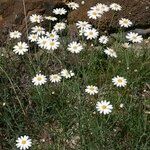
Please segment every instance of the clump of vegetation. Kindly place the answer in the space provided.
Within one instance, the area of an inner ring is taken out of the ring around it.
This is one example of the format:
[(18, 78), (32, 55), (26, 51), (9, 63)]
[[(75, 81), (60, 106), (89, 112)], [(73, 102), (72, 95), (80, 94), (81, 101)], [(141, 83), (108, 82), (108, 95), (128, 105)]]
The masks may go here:
[[(77, 32), (70, 33), (70, 27), (63, 17), (68, 11), (64, 8), (56, 8), (52, 11), (56, 16), (44, 16), (33, 14), (29, 19), (34, 25), (27, 31), (26, 39), (22, 38), (22, 33), (18, 31), (10, 32), (10, 41), (5, 48), (1, 49), (0, 62), (0, 66), (1, 104), (2, 108), (1, 117), (2, 122), (1, 139), (3, 139), (1, 149), (16, 149), (16, 147), (20, 149), (46, 150), (51, 149), (78, 149), (82, 150), (87, 149), (91, 150), (120, 149), (148, 149), (148, 144), (149, 138), (148, 134), (149, 94), (150, 61), (149, 52), (149, 39), (143, 40), (142, 36), (132, 32), (125, 34), (124, 29), (133, 25), (129, 19), (121, 18), (118, 22), (120, 26), (118, 33), (114, 36), (102, 34), (90, 24), (85, 21), (79, 21), (75, 24)], [(111, 11), (120, 12), (122, 8), (119, 4), (114, 3), (109, 6), (99, 3), (91, 8), (87, 13), (90, 18), (95, 20), (100, 18), (105, 12)], [(73, 2), (67, 4), (70, 9), (78, 9), (79, 5)], [(48, 22), (48, 26), (42, 28), (42, 22)]]

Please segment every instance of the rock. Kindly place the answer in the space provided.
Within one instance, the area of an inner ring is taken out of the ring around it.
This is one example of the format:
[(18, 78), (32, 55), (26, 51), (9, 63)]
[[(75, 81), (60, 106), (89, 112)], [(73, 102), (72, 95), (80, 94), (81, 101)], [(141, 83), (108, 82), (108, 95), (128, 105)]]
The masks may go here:
[(143, 29), (136, 29), (131, 32), (135, 32), (142, 35), (150, 35), (150, 28), (146, 29), (145, 30)]
[[(83, 20), (88, 21), (93, 24), (98, 28), (103, 31), (107, 30), (112, 32), (116, 30), (119, 26), (118, 24), (118, 20), (123, 17), (129, 19), (133, 22), (134, 25), (133, 25), (132, 29), (139, 28), (148, 28), (150, 25), (150, 1), (148, 0), (112, 0), (85, 0), (85, 4), (81, 5), (81, 0), (75, 0), (79, 5), (80, 3), (80, 8), (77, 10), (71, 12), (68, 16), (68, 22), (71, 24), (78, 21), (79, 20)], [(105, 4), (109, 6), (112, 3), (117, 3), (121, 5), (122, 6), (122, 10), (118, 12), (116, 12), (112, 22), (111, 21), (114, 14), (115, 13), (111, 10), (103, 15), (99, 20), (96, 20), (88, 19), (87, 12), (90, 8), (92, 6), (97, 5), (95, 4), (100, 3)], [(111, 22), (111, 26), (110, 24)], [(131, 31), (131, 28), (130, 29)]]

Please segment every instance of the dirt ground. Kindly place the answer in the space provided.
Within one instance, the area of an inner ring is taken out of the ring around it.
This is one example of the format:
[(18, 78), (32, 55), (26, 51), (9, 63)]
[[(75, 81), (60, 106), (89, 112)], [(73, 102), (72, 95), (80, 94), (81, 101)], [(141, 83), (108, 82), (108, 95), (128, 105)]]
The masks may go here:
[[(104, 14), (100, 20), (96, 21), (94, 21), (90, 19), (88, 19), (87, 12), (90, 8), (90, 7), (96, 5), (94, 4), (100, 3), (109, 5), (113, 2), (120, 4), (122, 7), (122, 11), (117, 12), (114, 17), (112, 24), (111, 22), (111, 27), (114, 28), (118, 27), (118, 20), (123, 17), (130, 19), (134, 24), (134, 27), (137, 28), (148, 28), (150, 25), (150, 1), (148, 0), (112, 0), (86, 0), (84, 5), (81, 5), (79, 9), (69, 14), (68, 18), (70, 23), (77, 22), (75, 21), (82, 20), (89, 20), (87, 21), (94, 23), (98, 28), (98, 22), (100, 23), (99, 26), (100, 29), (104, 30), (109, 28), (109, 25), (112, 19), (112, 17), (114, 14), (114, 12), (112, 11), (108, 11), (110, 12)], [(81, 1), (79, 0), (74, 0), (78, 3), (81, 3)]]
[[(90, 19), (88, 19), (87, 14), (87, 12), (90, 8), (92, 6), (99, 2), (100, 3), (106, 4), (108, 5), (112, 3), (112, 0), (85, 0), (85, 4), (83, 5), (81, 4), (81, 0), (75, 0), (79, 5), (80, 3), (80, 8), (69, 13), (68, 16), (68, 20), (69, 24), (73, 24), (73, 23), (78, 21), (79, 20), (85, 20), (91, 22), (98, 28), (103, 31), (108, 30), (106, 31), (115, 30), (118, 26), (118, 20), (123, 17), (130, 19), (134, 24), (133, 30), (135, 28), (148, 28), (150, 25), (150, 1), (148, 0), (122, 0), (113, 0), (113, 2), (115, 2), (121, 5), (122, 7), (122, 11), (116, 12), (115, 16), (113, 11), (104, 14), (100, 20), (94, 21)], [(1, 46), (5, 44), (7, 40), (6, 36), (9, 32), (9, 31), (17, 29), (18, 30), (23, 32), (26, 30), (25, 27), (25, 18), (24, 7), (22, 1), (18, 0), (1, 0), (0, 3), (0, 29), (1, 27), (0, 34), (0, 46)], [(26, 14), (27, 17), (34, 13), (41, 14), (51, 14), (52, 9), (57, 5), (55, 4), (61, 3), (62, 5), (63, 0), (25, 0), (25, 4)], [(111, 22), (113, 14), (114, 16), (113, 21)], [(111, 25), (110, 27), (110, 21)]]
[[(2, 0), (4, 1), (0, 1), (0, 29), (1, 27), (0, 34), (0, 46), (1, 46), (6, 43), (6, 35), (10, 32), (8, 31), (17, 30), (24, 32), (26, 27), (25, 22), (25, 15), (27, 18), (31, 15), (35, 13), (43, 15), (44, 14), (50, 14), (52, 9), (54, 8), (57, 3), (61, 3), (63, 1), (59, 0), (25, 0), (25, 8), (23, 2), (24, 1), (16, 0)], [(26, 14), (25, 14), (24, 10), (24, 9), (26, 10)]]

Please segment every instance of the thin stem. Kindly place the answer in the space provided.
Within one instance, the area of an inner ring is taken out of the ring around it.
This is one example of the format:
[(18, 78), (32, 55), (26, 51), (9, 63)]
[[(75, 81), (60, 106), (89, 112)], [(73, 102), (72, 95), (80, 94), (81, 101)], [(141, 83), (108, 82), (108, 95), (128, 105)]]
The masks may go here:
[(63, 64), (59, 58), (52, 52), (51, 54), (57, 61), (58, 59), (58, 61), (62, 66)]
[(40, 88), (36, 87), (36, 89), (41, 100), (41, 114), (43, 117), (44, 109), (44, 105), (43, 107), (44, 102), (40, 91), (42, 91), (38, 89)]
[(116, 13), (114, 12), (110, 22), (109, 27), (111, 27), (114, 17)]
[(26, 34), (28, 38), (28, 32), (29, 34), (28, 30), (27, 17), (26, 8), (25, 4), (25, 0), (22, 0), (23, 4), (24, 11), (25, 19), (26, 30)]
[(8, 79), (12, 87), (17, 99), (22, 111), (24, 115), (25, 117), (26, 115), (26, 114), (24, 110), (21, 102), (18, 96), (15, 88), (13, 83), (11, 79), (8, 75), (6, 71), (0, 66), (0, 70), (1, 68), (2, 72), (4, 72), (4, 73)]

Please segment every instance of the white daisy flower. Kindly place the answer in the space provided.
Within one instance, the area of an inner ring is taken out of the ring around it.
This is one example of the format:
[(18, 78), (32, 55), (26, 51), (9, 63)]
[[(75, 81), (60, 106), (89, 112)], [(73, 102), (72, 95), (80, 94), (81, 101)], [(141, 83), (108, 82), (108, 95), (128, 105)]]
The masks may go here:
[(43, 21), (43, 17), (40, 15), (34, 14), (30, 16), (30, 21), (33, 23), (41, 23)]
[(79, 31), (79, 35), (82, 36), (84, 35), (85, 30), (84, 29), (80, 29)]
[(81, 4), (84, 5), (85, 3), (85, 1), (81, 1)]
[(99, 41), (100, 43), (105, 44), (109, 41), (108, 37), (104, 35), (102, 35), (101, 37), (100, 35)]
[(132, 23), (129, 19), (121, 18), (119, 21), (119, 25), (122, 27), (128, 28), (129, 27), (133, 24)]
[(89, 18), (92, 19), (96, 20), (97, 19), (101, 17), (101, 13), (100, 15), (99, 11), (95, 10), (89, 10), (87, 13)]
[(32, 80), (33, 84), (36, 85), (36, 86), (45, 84), (47, 81), (47, 80), (46, 76), (45, 76), (41, 74), (36, 74), (36, 75)]
[(78, 21), (76, 24), (77, 28), (80, 29), (88, 29), (92, 27), (92, 25), (85, 21)]
[(14, 52), (19, 55), (24, 55), (24, 53), (28, 51), (29, 46), (24, 42), (18, 42), (17, 45), (16, 44), (13, 48), (13, 52)]
[(55, 32), (56, 31), (60, 31), (66, 28), (66, 24), (62, 22), (58, 22), (60, 23), (56, 23), (54, 27)]
[(115, 11), (119, 11), (123, 8), (118, 4), (114, 3), (113, 2), (110, 6), (111, 9)]
[(43, 49), (46, 49), (47, 48), (46, 45), (47, 44), (49, 39), (47, 37), (43, 36), (41, 37), (39, 37), (37, 41), (38, 46)]
[(99, 33), (96, 29), (92, 28), (93, 29), (85, 29), (84, 32), (84, 36), (86, 36), (86, 38), (92, 40), (92, 39), (96, 39), (98, 37)]
[(110, 8), (106, 5), (104, 4), (99, 3), (97, 4), (96, 5), (96, 6), (91, 7), (91, 10), (94, 10), (98, 12), (98, 13), (102, 15), (104, 12), (108, 12)]
[(60, 43), (59, 41), (55, 40), (48, 39), (48, 40), (45, 46), (47, 50), (55, 50), (59, 47)]
[[(104, 14), (103, 13), (103, 10), (99, 7), (96, 6), (98, 5), (91, 7), (90, 10), (91, 11), (98, 13), (100, 15)], [(93, 13), (93, 15), (94, 15), (94, 14)]]
[(37, 35), (41, 35), (45, 34), (45, 29), (40, 26), (36, 26), (31, 28), (31, 32), (37, 34)]
[(131, 33), (127, 33), (126, 38), (130, 41), (134, 43), (141, 43), (143, 41), (143, 37), (137, 33), (129, 32)]
[(113, 106), (109, 103), (111, 102), (107, 102), (105, 99), (105, 101), (97, 102), (96, 107), (97, 111), (100, 112), (100, 113), (105, 115), (111, 113), (113, 108)]
[(20, 137), (16, 140), (16, 144), (17, 148), (19, 148), (21, 150), (25, 150), (30, 148), (32, 143), (30, 138), (28, 138), (30, 137), (25, 135)]
[(73, 70), (69, 71), (67, 69), (63, 69), (61, 72), (61, 76), (66, 78), (66, 79), (70, 78), (75, 75), (72, 71)]
[(54, 74), (50, 75), (50, 80), (52, 83), (59, 82), (60, 82), (62, 77), (58, 74)]
[(55, 8), (54, 10), (53, 8), (53, 13), (57, 15), (64, 15), (68, 12), (63, 8)]
[(59, 35), (55, 32), (57, 31), (51, 31), (53, 32), (48, 33), (50, 32), (46, 32), (46, 35), (49, 39), (54, 40), (58, 40), (59, 39)]
[(69, 2), (67, 5), (68, 7), (74, 10), (75, 10), (79, 8), (79, 4), (74, 2)]
[(125, 87), (127, 83), (127, 81), (124, 77), (120, 77), (118, 76), (113, 78), (112, 77), (112, 81), (114, 84), (115, 85), (118, 87)]
[(36, 42), (38, 39), (39, 38), (37, 34), (30, 34), (28, 37), (29, 41), (34, 42)]
[(14, 32), (10, 32), (10, 38), (15, 39), (16, 39), (20, 38), (22, 34), (18, 31), (12, 31)]
[(121, 108), (125, 107), (124, 106), (124, 104), (122, 103), (118, 106)]
[(117, 55), (116, 53), (113, 49), (106, 47), (108, 48), (104, 50), (104, 53), (111, 57), (115, 57), (116, 59)]
[(86, 86), (85, 92), (91, 94), (89, 95), (94, 95), (98, 93), (98, 87), (91, 85), (90, 86)]
[(76, 42), (73, 42), (69, 44), (67, 49), (69, 49), (67, 50), (73, 53), (79, 53), (83, 48), (81, 44)]
[(131, 47), (132, 46), (128, 43), (123, 43), (122, 46), (123, 48), (127, 48), (126, 49)]
[(110, 8), (106, 5), (104, 4), (99, 3), (96, 5), (97, 9), (99, 9), (102, 13), (103, 15), (103, 12), (108, 12)]
[(57, 21), (57, 18), (52, 16), (45, 16), (44, 18), (47, 20), (53, 21)]

